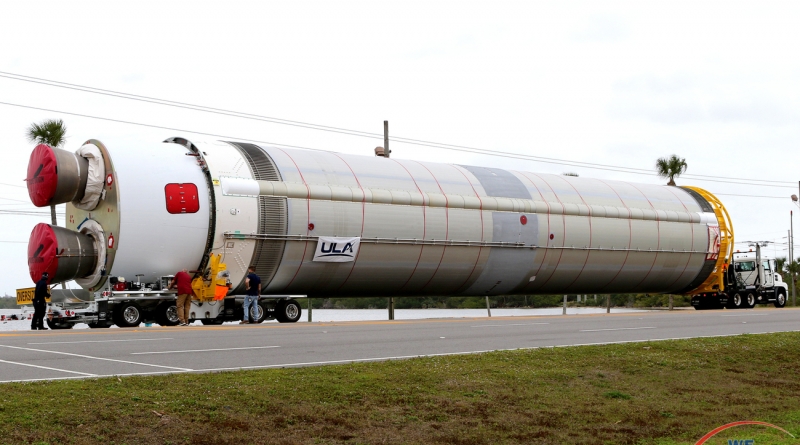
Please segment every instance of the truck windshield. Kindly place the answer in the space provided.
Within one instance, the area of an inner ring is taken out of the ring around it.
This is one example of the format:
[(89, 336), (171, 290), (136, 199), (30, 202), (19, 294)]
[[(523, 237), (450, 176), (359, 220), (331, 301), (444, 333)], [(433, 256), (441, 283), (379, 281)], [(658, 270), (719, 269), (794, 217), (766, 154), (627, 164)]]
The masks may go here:
[(755, 262), (753, 261), (749, 261), (745, 262), (739, 262), (735, 263), (735, 271), (738, 272), (743, 272), (754, 271), (755, 269)]

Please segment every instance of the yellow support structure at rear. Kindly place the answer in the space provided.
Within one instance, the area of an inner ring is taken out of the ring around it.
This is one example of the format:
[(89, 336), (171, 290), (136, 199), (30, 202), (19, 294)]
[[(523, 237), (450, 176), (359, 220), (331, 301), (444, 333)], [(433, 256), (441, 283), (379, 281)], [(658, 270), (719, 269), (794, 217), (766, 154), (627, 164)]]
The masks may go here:
[(222, 273), (227, 270), (226, 264), (221, 262), (221, 255), (216, 254), (212, 254), (210, 258), (208, 269), (203, 274), (192, 281), (192, 287), (196, 300), (203, 302), (223, 299), (228, 292), (227, 279)]
[(707, 191), (698, 187), (684, 186), (696, 192), (709, 202), (712, 207), (718, 221), (720, 232), (720, 244), (719, 255), (714, 270), (704, 282), (698, 287), (687, 293), (690, 295), (707, 292), (723, 292), (725, 289), (725, 274), (727, 266), (732, 259), (734, 244), (734, 235), (733, 226), (729, 215), (723, 204), (714, 195)]

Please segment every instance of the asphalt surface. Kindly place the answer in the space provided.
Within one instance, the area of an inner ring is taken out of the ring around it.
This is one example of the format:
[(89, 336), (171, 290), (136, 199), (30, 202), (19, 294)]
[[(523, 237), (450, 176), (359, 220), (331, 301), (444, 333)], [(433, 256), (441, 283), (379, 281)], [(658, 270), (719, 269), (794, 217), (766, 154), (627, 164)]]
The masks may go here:
[(800, 308), (758, 308), (753, 310), (663, 311), (639, 313), (522, 317), (508, 317), (280, 324), (272, 321), (259, 325), (239, 325), (47, 331), (14, 331), (0, 334), (0, 382), (48, 380), (155, 374), (305, 366), (399, 359), (422, 356), (465, 354), (496, 350), (635, 342), (687, 338), (769, 333), (800, 330)]

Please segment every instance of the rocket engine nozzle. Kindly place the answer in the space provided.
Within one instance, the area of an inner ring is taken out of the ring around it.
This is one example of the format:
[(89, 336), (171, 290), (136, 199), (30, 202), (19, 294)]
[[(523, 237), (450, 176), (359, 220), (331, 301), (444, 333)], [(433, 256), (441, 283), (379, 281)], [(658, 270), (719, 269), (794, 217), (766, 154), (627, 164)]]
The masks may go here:
[(30, 155), (26, 182), (30, 198), (34, 205), (41, 207), (60, 204), (76, 200), (81, 200), (85, 192), (88, 178), (89, 163), (87, 159), (72, 152), (51, 147), (45, 144), (38, 144)]
[(91, 236), (64, 228), (43, 223), (39, 223), (34, 228), (29, 238), (28, 251), (28, 265), (31, 278), (35, 282), (41, 278), (43, 272), (48, 272), (49, 276), (48, 283), (61, 282), (90, 275), (94, 270), (97, 264), (97, 253)]

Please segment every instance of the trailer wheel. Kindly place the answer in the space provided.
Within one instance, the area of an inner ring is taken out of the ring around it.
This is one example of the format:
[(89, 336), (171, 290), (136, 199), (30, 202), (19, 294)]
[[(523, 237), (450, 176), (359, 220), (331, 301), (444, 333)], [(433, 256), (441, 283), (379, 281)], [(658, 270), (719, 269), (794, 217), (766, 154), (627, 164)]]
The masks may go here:
[(66, 329), (72, 329), (74, 325), (71, 323), (64, 323), (56, 322), (47, 318), (45, 319), (49, 328), (53, 330)]
[(266, 311), (259, 302), (252, 307), (250, 309), (249, 319), (251, 320), (251, 323), (259, 324), (265, 321), (266, 317)]
[(755, 306), (756, 302), (756, 298), (753, 292), (748, 292), (746, 296), (746, 298), (743, 305), (744, 308), (752, 308)]
[(126, 302), (119, 305), (114, 312), (114, 322), (119, 327), (137, 327), (142, 321), (143, 315), (141, 307), (134, 302)]
[(296, 322), (300, 319), (302, 312), (300, 305), (296, 300), (281, 300), (278, 304), (276, 310), (276, 319), (280, 322), (284, 323), (287, 322)]
[(221, 319), (200, 319), (201, 323), (204, 325), (219, 325), (223, 324), (223, 320)]
[(779, 288), (776, 292), (776, 298), (774, 302), (773, 303), (776, 308), (782, 308), (785, 306), (786, 302), (786, 295), (784, 290)]
[(112, 324), (112, 323), (104, 321), (102, 322), (96, 322), (88, 323), (88, 326), (93, 329), (100, 328), (110, 328)]
[(167, 301), (156, 307), (154, 318), (157, 323), (162, 326), (177, 326), (180, 322), (177, 313), (177, 307), (175, 302), (171, 301)]

